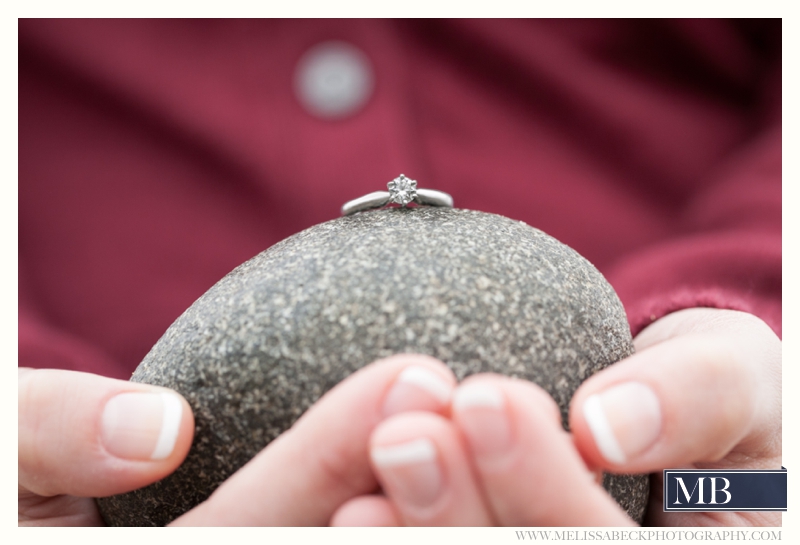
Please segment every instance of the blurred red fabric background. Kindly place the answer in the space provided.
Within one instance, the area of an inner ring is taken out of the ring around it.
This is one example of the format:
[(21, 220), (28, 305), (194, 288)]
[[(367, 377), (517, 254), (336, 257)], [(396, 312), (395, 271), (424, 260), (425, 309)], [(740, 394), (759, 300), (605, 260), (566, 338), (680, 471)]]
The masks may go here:
[[(291, 234), (338, 216), (342, 202), (379, 189), (401, 172), (419, 181), (419, 186), (450, 192), (458, 206), (520, 219), (575, 248), (606, 275), (624, 302), (634, 334), (665, 313), (693, 306), (731, 308), (756, 313), (781, 335), (781, 21), (773, 20), (19, 20), (19, 365), (85, 370), (126, 379), (166, 328), (198, 297), (235, 266)], [(331, 40), (348, 43), (365, 54), (373, 83), (359, 108), (336, 118), (319, 117), (298, 98), (296, 79), (305, 52)]]

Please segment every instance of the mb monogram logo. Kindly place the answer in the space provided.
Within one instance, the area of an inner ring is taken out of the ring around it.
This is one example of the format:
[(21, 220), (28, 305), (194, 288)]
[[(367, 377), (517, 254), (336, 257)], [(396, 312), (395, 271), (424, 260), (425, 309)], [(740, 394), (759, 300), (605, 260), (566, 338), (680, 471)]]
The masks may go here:
[[(725, 504), (730, 502), (732, 497), (728, 489), (730, 486), (730, 482), (727, 478), (721, 477), (701, 477), (697, 478), (696, 482), (690, 493), (687, 489), (683, 477), (674, 477), (680, 489), (674, 502), (674, 505), (681, 505), (680, 496), (682, 491), (686, 504), (692, 504), (692, 498), (697, 489), (697, 498), (694, 505), (717, 504), (717, 492), (721, 492), (726, 495), (726, 499), (718, 503)], [(704, 494), (704, 482), (707, 478), (710, 482), (710, 500), (707, 502), (703, 500), (707, 497)], [(724, 485), (720, 488), (717, 488), (717, 481), (723, 481)]]
[(664, 511), (787, 511), (787, 473), (785, 467), (778, 470), (664, 470)]

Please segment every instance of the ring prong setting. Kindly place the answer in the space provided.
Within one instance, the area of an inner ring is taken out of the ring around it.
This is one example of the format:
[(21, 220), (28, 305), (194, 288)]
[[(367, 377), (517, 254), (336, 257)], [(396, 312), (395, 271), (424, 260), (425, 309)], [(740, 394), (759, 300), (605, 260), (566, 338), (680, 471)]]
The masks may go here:
[(404, 207), (417, 198), (417, 181), (409, 178), (402, 174), (388, 183), (387, 185), (390, 195), (390, 201)]

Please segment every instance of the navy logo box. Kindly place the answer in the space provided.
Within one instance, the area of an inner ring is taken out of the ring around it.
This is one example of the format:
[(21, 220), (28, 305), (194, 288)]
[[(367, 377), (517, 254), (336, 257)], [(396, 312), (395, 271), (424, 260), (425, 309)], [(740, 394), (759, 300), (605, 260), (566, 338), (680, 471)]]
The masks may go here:
[(664, 511), (787, 511), (787, 470), (783, 467), (777, 470), (664, 470)]

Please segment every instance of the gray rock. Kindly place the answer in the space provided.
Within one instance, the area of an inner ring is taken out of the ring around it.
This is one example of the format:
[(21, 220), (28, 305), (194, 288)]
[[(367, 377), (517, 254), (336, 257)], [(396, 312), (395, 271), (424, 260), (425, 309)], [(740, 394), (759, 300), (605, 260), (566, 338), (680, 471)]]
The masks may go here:
[[(596, 269), (572, 249), (528, 225), (501, 216), (466, 210), (437, 208), (393, 209), (360, 213), (314, 226), (277, 244), (232, 271), (192, 305), (165, 333), (136, 370), (131, 380), (173, 388), (186, 397), (196, 415), (195, 443), (183, 465), (172, 475), (142, 490), (97, 500), (105, 520), (112, 525), (164, 525), (207, 498), (214, 489), (287, 428), (325, 392), (359, 368), (379, 358), (402, 352), (426, 353), (446, 362), (460, 379), (476, 372), (495, 372), (530, 380), (544, 387), (559, 403), (565, 423), (570, 399), (580, 383), (599, 370), (634, 352), (625, 312), (613, 289)], [(642, 520), (648, 493), (647, 476), (605, 476), (604, 485), (635, 520)]]

